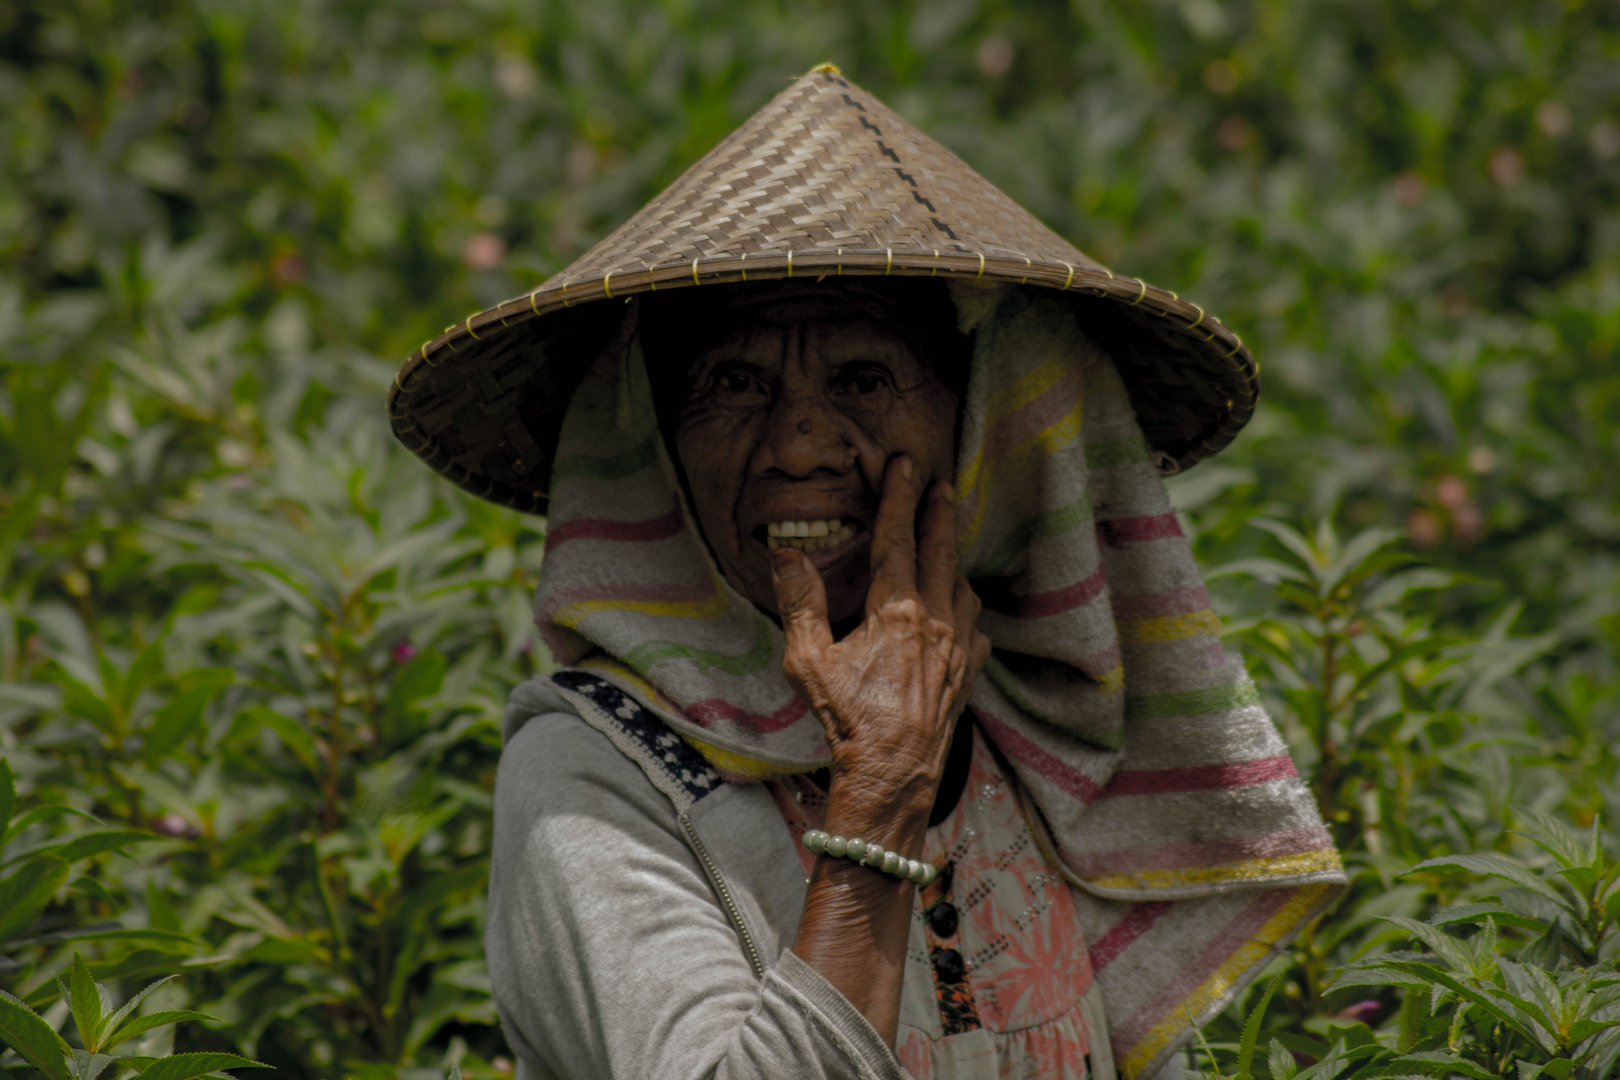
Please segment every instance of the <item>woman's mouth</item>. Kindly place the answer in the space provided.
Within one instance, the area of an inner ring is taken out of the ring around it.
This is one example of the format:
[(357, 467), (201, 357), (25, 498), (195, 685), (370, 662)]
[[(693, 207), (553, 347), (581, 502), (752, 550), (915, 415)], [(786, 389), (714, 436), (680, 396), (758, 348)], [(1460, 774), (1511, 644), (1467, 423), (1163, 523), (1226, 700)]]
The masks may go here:
[(832, 549), (840, 546), (857, 535), (860, 530), (859, 524), (853, 520), (833, 519), (792, 520), (768, 523), (765, 527), (767, 548), (793, 547), (808, 553)]

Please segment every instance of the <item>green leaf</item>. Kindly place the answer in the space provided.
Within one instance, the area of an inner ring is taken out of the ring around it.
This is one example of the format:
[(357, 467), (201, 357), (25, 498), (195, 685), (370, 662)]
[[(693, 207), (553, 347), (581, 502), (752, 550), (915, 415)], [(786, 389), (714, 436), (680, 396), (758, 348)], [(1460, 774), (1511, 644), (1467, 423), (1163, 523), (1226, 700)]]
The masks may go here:
[(146, 1014), (138, 1017), (109, 1034), (103, 1044), (102, 1049), (108, 1050), (128, 1040), (155, 1028), (174, 1023), (191, 1020), (219, 1022), (219, 1018), (203, 1013), (190, 1010), (166, 1010)]
[(70, 863), (110, 852), (128, 854), (123, 851), (124, 845), (160, 839), (154, 834), (132, 830), (104, 830), (84, 834), (63, 843), (40, 849), (39, 854), (49, 854)]
[(131, 712), (140, 690), (162, 674), (164, 665), (164, 653), (163, 640), (159, 638), (144, 649), (131, 664), (119, 694), (120, 711), (126, 716)]
[(52, 804), (34, 809), (12, 823), (6, 831), (2, 844), (8, 844), (27, 829), (35, 825), (63, 816), (72, 814), (99, 824), (99, 820), (92, 815), (65, 805)]
[(1268, 1044), (1268, 1064), (1272, 1080), (1290, 1080), (1299, 1071), (1299, 1066), (1292, 1053), (1273, 1037)]
[(1499, 925), (1508, 925), (1533, 931), (1539, 934), (1545, 932), (1548, 926), (1545, 921), (1510, 910), (1498, 904), (1476, 903), (1458, 905), (1440, 910), (1427, 920), (1431, 925), (1446, 926), (1467, 923), (1480, 923), (1487, 916)]
[(1534, 892), (1566, 908), (1569, 906), (1564, 894), (1526, 868), (1496, 855), (1457, 854), (1424, 860), (1395, 876), (1404, 877), (1426, 870), (1443, 869), (1456, 870), (1506, 880), (1520, 887)]
[(447, 660), (436, 649), (424, 651), (409, 662), (396, 676), (384, 705), (380, 734), (388, 745), (395, 745), (411, 735), (409, 711), (416, 702), (439, 692), (448, 668)]
[(273, 731), (301, 763), (313, 774), (320, 776), (320, 764), (317, 748), (313, 738), (307, 730), (295, 720), (265, 706), (253, 706), (239, 714), (239, 719), (246, 716), (249, 722), (256, 722)]
[(1389, 966), (1403, 968), (1417, 975), (1420, 967), (1422, 977), (1445, 987), (1460, 997), (1484, 1010), (1520, 1035), (1532, 1044), (1550, 1052), (1554, 1048), (1545, 1044), (1546, 1034), (1536, 1030), (1531, 1020), (1517, 1003), (1505, 999), (1500, 995), (1478, 989), (1462, 981), (1450, 973), (1431, 966), (1402, 961), (1387, 961)]
[[(136, 1008), (151, 994), (178, 976), (171, 975), (153, 982), (134, 995), (108, 1019), (107, 1026), (109, 1030), (117, 1029)], [(109, 1048), (124, 1040), (127, 1036), (110, 1037), (107, 1046)]]
[(59, 668), (57, 679), (63, 689), (63, 708), (70, 714), (89, 720), (104, 732), (111, 732), (114, 726), (114, 714), (109, 704), (91, 687), (67, 674)]
[(1259, 1001), (1251, 1010), (1243, 1027), (1238, 1050), (1237, 1068), (1240, 1077), (1249, 1077), (1256, 1048), (1261, 1024), (1271, 999), (1283, 980), (1283, 973), (1278, 973), (1268, 984)]
[(100, 927), (94, 925), (80, 928), (69, 928), (12, 942), (10, 947), (14, 949), (43, 944), (55, 944), (71, 941), (103, 940), (108, 941), (154, 941), (177, 946), (192, 946), (197, 944), (196, 938), (181, 932), (150, 928)]
[(73, 1052), (76, 1080), (95, 1080), (108, 1066), (118, 1059), (99, 1052), (75, 1048)]
[(52, 856), (30, 859), (9, 876), (0, 880), (0, 944), (5, 942), (31, 926), (67, 878), (70, 868), (67, 862)]
[(69, 1062), (70, 1049), (65, 1040), (40, 1017), (15, 997), (0, 990), (0, 1038), (27, 1061), (53, 1080), (73, 1080)]
[(141, 750), (141, 760), (150, 768), (154, 767), (196, 730), (201, 723), (207, 706), (223, 687), (215, 685), (206, 685), (186, 692), (156, 711)]
[(14, 776), (9, 763), (0, 757), (0, 838), (6, 835), (11, 817), (15, 807), (16, 799)]
[(139, 1073), (134, 1080), (192, 1080), (223, 1069), (254, 1067), (269, 1068), (267, 1064), (228, 1053), (205, 1052), (180, 1054), (162, 1058)]
[(100, 1050), (100, 1036), (107, 1003), (104, 989), (98, 985), (82, 955), (75, 951), (66, 988), (71, 1013), (79, 1031), (79, 1037), (89, 1050)]
[(1411, 1051), (1394, 1059), (1391, 1064), (1396, 1066), (1415, 1065), (1426, 1067), (1442, 1065), (1450, 1072), (1459, 1073), (1474, 1080), (1501, 1080), (1493, 1074), (1449, 1050)]
[(1562, 944), (1563, 935), (1555, 923), (1517, 953), (1519, 962), (1535, 966), (1548, 971), (1553, 971), (1557, 968), (1562, 957)]

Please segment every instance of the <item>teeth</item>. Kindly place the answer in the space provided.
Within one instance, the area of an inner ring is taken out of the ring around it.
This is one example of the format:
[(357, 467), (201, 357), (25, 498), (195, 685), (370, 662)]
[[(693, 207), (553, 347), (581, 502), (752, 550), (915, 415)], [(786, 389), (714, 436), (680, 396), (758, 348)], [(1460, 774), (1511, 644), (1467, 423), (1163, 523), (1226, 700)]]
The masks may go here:
[(767, 537), (800, 538), (823, 537), (837, 532), (843, 525), (842, 519), (825, 519), (823, 520), (789, 521), (775, 522), (767, 524)]
[(807, 552), (813, 552), (835, 547), (854, 536), (856, 531), (853, 525), (847, 524), (841, 519), (824, 519), (807, 521), (786, 521), (767, 524), (767, 546), (772, 549), (784, 546), (791, 546)]

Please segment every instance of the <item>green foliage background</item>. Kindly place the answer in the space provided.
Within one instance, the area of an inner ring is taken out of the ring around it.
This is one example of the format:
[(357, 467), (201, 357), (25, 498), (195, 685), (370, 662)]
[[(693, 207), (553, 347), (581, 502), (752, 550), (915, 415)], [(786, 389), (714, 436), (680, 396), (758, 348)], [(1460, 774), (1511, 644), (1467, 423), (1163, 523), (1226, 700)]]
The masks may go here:
[[(462, 497), (391, 443), (381, 405), (394, 366), (435, 330), (557, 272), (800, 72), (831, 59), (1097, 259), (1190, 296), (1234, 325), (1262, 361), (1263, 408), (1235, 447), (1172, 485), (1230, 622), (1358, 874), (1348, 900), (1293, 952), (1281, 1025), (1320, 1033), (1350, 1001), (1325, 991), (1329, 969), (1405, 940), (1373, 915), (1422, 916), (1468, 887), (1396, 870), (1451, 851), (1521, 851), (1504, 831), (1518, 803), (1582, 824), (1615, 820), (1620, 698), (1620, 20), (1613, 6), (1575, 0), (959, 0), (361, 3), (348, 0), (11, 0), (0, 11), (0, 736), (25, 806), (59, 802), (157, 838), (77, 862), (28, 935), (0, 947), (0, 983), (63, 1023), (54, 979), (72, 952), (53, 932), (108, 921), (169, 936), (92, 941), (94, 976), (133, 989), (154, 974), (185, 973), (150, 1003), (221, 1017), (180, 1033), (183, 1049), (236, 1051), (297, 1075), (496, 1074), (505, 1062), (481, 956), (482, 902), (500, 711), (510, 686), (549, 663), (534, 643), (527, 612), (545, 525)], [(31, 826), (6, 858), (81, 829), (61, 817)]]

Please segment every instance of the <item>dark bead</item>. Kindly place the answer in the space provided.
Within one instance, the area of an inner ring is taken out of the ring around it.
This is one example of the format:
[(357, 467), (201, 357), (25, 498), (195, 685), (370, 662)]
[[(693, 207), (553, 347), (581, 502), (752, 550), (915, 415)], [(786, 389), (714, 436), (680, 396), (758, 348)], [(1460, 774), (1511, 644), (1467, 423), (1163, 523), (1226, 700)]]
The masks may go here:
[(946, 948), (936, 952), (934, 956), (934, 964), (936, 975), (941, 982), (949, 984), (956, 984), (962, 982), (965, 972), (965, 968), (961, 955), (956, 949)]
[(958, 928), (958, 911), (951, 902), (942, 902), (933, 906), (929, 913), (929, 922), (934, 933), (940, 937), (949, 937), (955, 934)]

